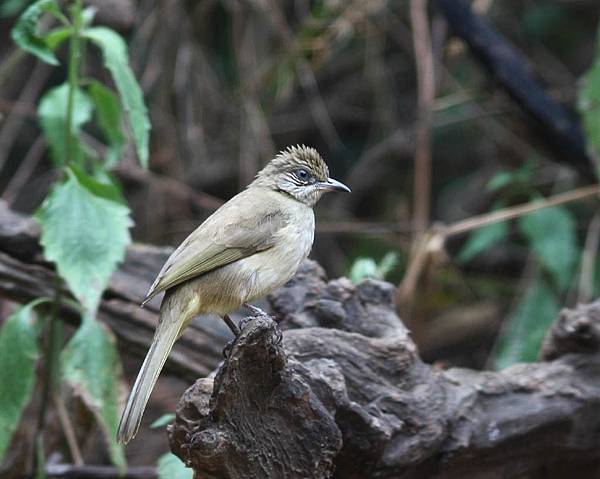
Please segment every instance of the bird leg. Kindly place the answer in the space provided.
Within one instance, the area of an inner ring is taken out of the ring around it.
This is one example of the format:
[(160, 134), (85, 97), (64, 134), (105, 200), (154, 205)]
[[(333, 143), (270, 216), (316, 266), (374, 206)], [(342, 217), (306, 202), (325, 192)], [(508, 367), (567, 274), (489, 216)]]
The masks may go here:
[(235, 337), (238, 337), (240, 333), (240, 329), (230, 317), (230, 316), (226, 314), (222, 316), (222, 318), (225, 323), (229, 328), (231, 330)]
[(249, 303), (243, 303), (243, 306), (250, 310), (253, 315), (258, 316), (268, 316), (266, 312), (259, 308)]

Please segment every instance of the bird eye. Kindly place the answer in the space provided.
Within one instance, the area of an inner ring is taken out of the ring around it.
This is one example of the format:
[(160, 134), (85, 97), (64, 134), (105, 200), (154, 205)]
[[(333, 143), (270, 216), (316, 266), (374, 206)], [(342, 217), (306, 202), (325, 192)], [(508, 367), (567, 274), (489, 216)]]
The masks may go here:
[(302, 180), (304, 181), (308, 180), (310, 176), (307, 170), (303, 169), (299, 169), (296, 173), (297, 177)]

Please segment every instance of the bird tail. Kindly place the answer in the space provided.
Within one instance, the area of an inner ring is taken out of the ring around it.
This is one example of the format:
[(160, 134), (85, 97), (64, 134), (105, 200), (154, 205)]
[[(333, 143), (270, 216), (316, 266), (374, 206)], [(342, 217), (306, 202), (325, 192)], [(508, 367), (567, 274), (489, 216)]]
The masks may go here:
[(118, 427), (117, 438), (118, 443), (126, 444), (135, 436), (139, 428), (146, 405), (160, 373), (172, 348), (180, 333), (188, 322), (188, 317), (184, 318), (182, 308), (178, 306), (176, 301), (169, 301), (165, 298), (161, 312), (161, 318), (158, 325), (150, 348), (139, 372), (129, 397)]

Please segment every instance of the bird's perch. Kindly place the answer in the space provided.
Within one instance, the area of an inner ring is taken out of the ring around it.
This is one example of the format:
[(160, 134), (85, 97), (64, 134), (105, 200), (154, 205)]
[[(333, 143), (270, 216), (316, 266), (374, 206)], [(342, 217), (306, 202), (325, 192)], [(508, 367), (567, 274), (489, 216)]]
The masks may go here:
[(410, 336), (394, 313), (392, 285), (369, 280), (356, 287), (343, 279), (325, 282), (319, 266), (308, 263), (294, 280), (274, 295), (272, 301), (285, 327), (306, 326), (301, 329), (288, 329), (284, 335), (271, 317), (256, 318), (249, 321), (214, 378), (199, 379), (181, 398), (175, 422), (168, 430), (172, 451), (193, 468), (197, 477), (232, 478), (424, 478), (597, 477), (600, 473), (600, 384), (597, 379), (600, 372), (600, 302), (562, 313), (545, 342), (544, 354), (553, 361), (519, 365), (498, 373), (455, 369), (444, 370), (422, 363)]
[[(261, 318), (249, 322), (214, 379), (199, 379), (182, 398), (175, 423), (170, 429), (171, 448), (195, 468), (198, 477), (317, 478), (332, 474), (339, 478), (534, 478), (600, 478), (600, 353), (600, 302), (561, 313), (543, 347), (545, 362), (516, 366), (500, 373), (455, 369), (444, 371), (423, 363), (392, 305), (394, 286), (369, 279), (356, 287), (343, 279), (326, 282), (322, 269), (308, 261), (294, 279), (270, 298), (284, 333), (280, 344), (278, 327), (271, 319)], [(153, 277), (168, 253), (158, 248), (137, 245), (130, 249), (126, 262), (114, 276), (101, 305), (100, 316), (115, 332), (120, 346), (142, 355), (147, 349), (156, 319), (156, 304), (142, 310), (137, 307)], [(33, 220), (8, 210), (0, 201), (0, 295), (22, 302), (52, 293), (55, 277), (52, 267), (40, 259), (39, 232)], [(171, 355), (170, 371), (183, 377), (201, 377), (218, 364), (226, 337), (208, 329), (221, 323), (214, 321), (203, 324), (206, 331), (188, 330)], [(64, 316), (77, 321), (77, 313), (64, 309)]]

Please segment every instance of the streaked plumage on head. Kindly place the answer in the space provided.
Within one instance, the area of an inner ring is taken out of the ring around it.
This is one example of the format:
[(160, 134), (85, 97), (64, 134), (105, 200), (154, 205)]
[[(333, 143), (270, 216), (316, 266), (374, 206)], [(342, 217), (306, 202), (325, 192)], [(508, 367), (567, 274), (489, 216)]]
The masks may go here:
[(288, 147), (282, 151), (261, 170), (249, 187), (263, 187), (286, 193), (309, 206), (313, 206), (320, 198), (324, 192), (322, 188), (319, 188), (319, 183), (327, 182), (329, 175), (329, 169), (319, 153), (313, 148), (302, 145)]

